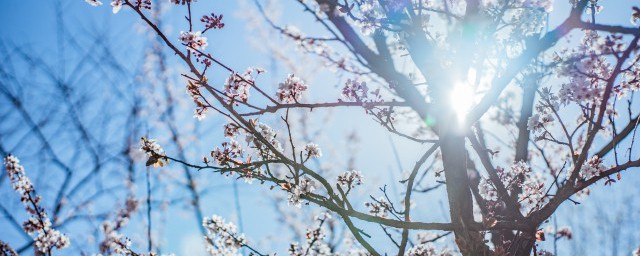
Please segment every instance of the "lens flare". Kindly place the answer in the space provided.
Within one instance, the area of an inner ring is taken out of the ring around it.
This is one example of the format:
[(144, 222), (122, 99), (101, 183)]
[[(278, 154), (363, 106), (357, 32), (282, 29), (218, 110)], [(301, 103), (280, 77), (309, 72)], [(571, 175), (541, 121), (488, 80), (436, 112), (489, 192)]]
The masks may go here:
[(474, 91), (473, 87), (465, 83), (455, 85), (451, 93), (450, 98), (450, 102), (451, 106), (455, 113), (459, 124), (462, 124), (471, 108), (474, 104)]

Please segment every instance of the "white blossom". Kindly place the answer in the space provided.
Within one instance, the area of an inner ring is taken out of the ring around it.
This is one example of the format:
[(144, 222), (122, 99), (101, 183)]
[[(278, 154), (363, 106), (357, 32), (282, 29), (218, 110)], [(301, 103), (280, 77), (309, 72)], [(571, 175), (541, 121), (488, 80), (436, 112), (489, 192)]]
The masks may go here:
[(302, 201), (301, 196), (312, 192), (316, 189), (315, 188), (312, 180), (305, 178), (304, 178), (300, 180), (299, 184), (295, 185), (291, 185), (291, 188), (289, 189), (288, 204), (300, 208), (301, 206)]
[(373, 202), (366, 202), (365, 205), (369, 209), (369, 213), (375, 216), (381, 217), (383, 218), (387, 216), (387, 212), (391, 210), (391, 204), (383, 197), (379, 198)]
[(123, 5), (124, 1), (125, 0), (112, 0), (111, 4), (112, 10), (112, 11), (114, 14), (118, 13), (121, 9)]
[(600, 176), (607, 168), (602, 164), (603, 160), (601, 159), (596, 155), (595, 155), (584, 163), (579, 173), (579, 177), (586, 180), (590, 179), (594, 177)]
[(364, 178), (361, 172), (356, 170), (353, 170), (345, 172), (338, 176), (337, 180), (338, 184), (342, 186), (347, 187), (353, 188), (358, 185), (361, 185)]
[(139, 144), (141, 144), (140, 151), (145, 152), (148, 156), (159, 155), (164, 155), (164, 151), (161, 146), (157, 143), (156, 139), (147, 139), (143, 136)]
[(187, 46), (194, 49), (199, 50), (205, 50), (208, 44), (207, 39), (207, 38), (201, 35), (202, 31), (190, 31), (184, 32), (186, 31), (181, 31), (180, 33), (179, 40), (181, 41)]
[(286, 80), (280, 84), (276, 95), (279, 101), (289, 103), (297, 102), (300, 98), (303, 92), (307, 90), (307, 86), (302, 79), (292, 74), (289, 74)]
[(53, 229), (50, 221), (45, 210), (40, 205), (41, 197), (36, 194), (33, 185), (30, 180), (26, 175), (25, 171), (18, 158), (12, 155), (8, 155), (4, 160), (5, 167), (11, 183), (14, 190), (21, 194), (21, 200), (30, 216), (23, 224), (24, 231), (28, 234), (39, 233), (34, 240), (35, 250), (41, 253), (47, 253), (54, 247), (60, 249), (66, 248), (70, 243), (69, 238), (57, 230)]
[(103, 4), (101, 1), (97, 0), (86, 0), (84, 1), (91, 5), (95, 7), (95, 6), (99, 6)]
[(210, 255), (241, 255), (239, 250), (246, 242), (244, 234), (238, 234), (236, 225), (230, 222), (226, 222), (221, 216), (213, 215), (211, 218), (205, 217), (202, 222), (203, 227), (207, 230), (207, 236), (205, 236), (205, 240), (207, 243), (207, 250)]
[(348, 100), (362, 101), (366, 99), (368, 97), (367, 95), (369, 90), (365, 81), (361, 81), (357, 79), (348, 79), (345, 84), (343, 88), (341, 93), (342, 97)]
[(305, 150), (305, 156), (308, 157), (318, 158), (322, 156), (322, 152), (318, 145), (314, 143), (308, 143), (305, 147), (304, 152)]

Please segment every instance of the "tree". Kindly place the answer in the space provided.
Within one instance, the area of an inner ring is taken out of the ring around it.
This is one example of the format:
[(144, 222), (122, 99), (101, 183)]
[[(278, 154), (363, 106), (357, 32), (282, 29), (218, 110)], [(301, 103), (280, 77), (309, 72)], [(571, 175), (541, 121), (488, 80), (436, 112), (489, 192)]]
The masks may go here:
[[(601, 7), (597, 0), (572, 0), (566, 15), (556, 27), (549, 27), (548, 18), (554, 6), (552, 1), (538, 0), (491, 1), (466, 0), (448, 1), (345, 1), (331, 0), (297, 1), (328, 36), (307, 36), (292, 27), (282, 27), (275, 23), (257, 0), (256, 5), (273, 30), (294, 41), (304, 53), (314, 54), (336, 70), (336, 77), (344, 77), (340, 99), (320, 103), (305, 101), (305, 94), (312, 86), (294, 73), (282, 79), (274, 94), (256, 78), (266, 71), (257, 67), (237, 72), (207, 50), (212, 48), (205, 36), (224, 28), (223, 15), (213, 13), (198, 20), (192, 14), (199, 4), (190, 0), (174, 0), (175, 7), (185, 10), (186, 28), (178, 35), (167, 35), (152, 18), (151, 1), (112, 0), (113, 12), (132, 11), (149, 26), (189, 71), (182, 74), (186, 88), (195, 105), (195, 117), (201, 121), (214, 114), (227, 119), (223, 134), (230, 139), (212, 150), (201, 160), (188, 159), (177, 152), (165, 151), (156, 141), (142, 137), (141, 148), (148, 155), (147, 166), (181, 165), (199, 170), (207, 170), (286, 191), (289, 204), (298, 207), (319, 207), (338, 217), (367, 255), (382, 255), (365, 230), (377, 224), (396, 246), (394, 253), (413, 255), (451, 254), (446, 250), (436, 251), (431, 242), (452, 233), (457, 252), (464, 255), (547, 255), (536, 248), (536, 241), (546, 240), (542, 227), (563, 203), (572, 202), (589, 193), (589, 187), (597, 183), (613, 186), (625, 170), (640, 166), (639, 150), (634, 147), (638, 122), (636, 91), (640, 88), (639, 40), (640, 30), (637, 26), (611, 25), (595, 22)], [(334, 177), (322, 170), (323, 153), (319, 145), (295, 133), (297, 124), (291, 117), (293, 112), (322, 111), (329, 108), (360, 108), (391, 134), (421, 145), (421, 155), (401, 182), (403, 189), (400, 201), (380, 183), (382, 197), (373, 197), (362, 207), (352, 203), (352, 198), (365, 179), (360, 171), (352, 169)], [(243, 247), (256, 254), (264, 254), (239, 233), (234, 225), (216, 216), (202, 220), (212, 254), (236, 253)], [(428, 201), (412, 209), (417, 194), (440, 189), (446, 190), (448, 222), (420, 221), (415, 217), (419, 211), (428, 211)], [(306, 231), (307, 245), (291, 244), (289, 251), (292, 255), (336, 253), (336, 248), (326, 244), (323, 227), (329, 216), (318, 217), (319, 226)], [(222, 86), (208, 71), (219, 67), (231, 73)], [(443, 232), (436, 237), (411, 239), (410, 232), (431, 230)], [(427, 186), (424, 177), (432, 168), (441, 185)], [(284, 130), (280, 133), (265, 121), (270, 116), (277, 116)], [(630, 5), (626, 8), (633, 23), (640, 18), (640, 8)], [(136, 254), (116, 237), (116, 246), (125, 253)], [(579, 42), (566, 41), (571, 34), (583, 37)], [(553, 238), (571, 235), (556, 229)], [(98, 0), (86, 0), (93, 5), (102, 5)]]

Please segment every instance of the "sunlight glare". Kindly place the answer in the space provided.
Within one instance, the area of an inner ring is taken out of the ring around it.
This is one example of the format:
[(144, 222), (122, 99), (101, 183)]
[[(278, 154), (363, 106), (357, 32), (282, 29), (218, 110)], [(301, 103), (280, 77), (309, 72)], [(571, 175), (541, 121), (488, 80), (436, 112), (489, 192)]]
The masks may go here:
[(464, 123), (466, 116), (475, 102), (475, 97), (474, 88), (470, 85), (475, 82), (476, 78), (476, 73), (475, 69), (471, 68), (468, 73), (467, 81), (460, 83), (455, 85), (453, 89), (450, 93), (450, 102), (451, 106), (455, 112), (459, 123), (460, 124)]
[(469, 110), (473, 106), (474, 98), (473, 88), (465, 83), (463, 84), (457, 84), (451, 92), (450, 99), (450, 103), (452, 107), (456, 114), (459, 124), (463, 123)]

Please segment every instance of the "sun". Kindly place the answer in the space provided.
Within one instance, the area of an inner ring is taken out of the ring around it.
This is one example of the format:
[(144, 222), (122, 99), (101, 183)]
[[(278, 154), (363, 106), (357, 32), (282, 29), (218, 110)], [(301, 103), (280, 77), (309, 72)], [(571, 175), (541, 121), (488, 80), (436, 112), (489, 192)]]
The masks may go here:
[(456, 115), (459, 124), (463, 124), (465, 120), (467, 115), (475, 103), (476, 99), (475, 89), (472, 85), (475, 80), (475, 70), (471, 69), (468, 74), (467, 81), (457, 83), (450, 92), (449, 98), (449, 102), (450, 106), (454, 111)]

